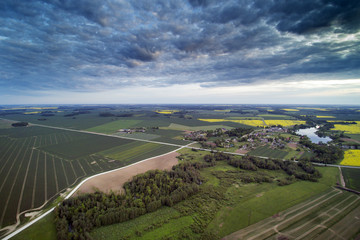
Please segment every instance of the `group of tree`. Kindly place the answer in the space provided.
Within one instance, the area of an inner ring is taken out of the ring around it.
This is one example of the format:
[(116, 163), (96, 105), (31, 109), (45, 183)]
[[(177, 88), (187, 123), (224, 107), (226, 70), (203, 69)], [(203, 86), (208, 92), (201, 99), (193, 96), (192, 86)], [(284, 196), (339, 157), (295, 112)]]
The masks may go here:
[(137, 217), (146, 213), (155, 211), (162, 206), (171, 206), (185, 199), (199, 191), (199, 186), (203, 181), (198, 170), (206, 167), (213, 166), (214, 163), (208, 162), (202, 162), (192, 163), (186, 162), (175, 166), (169, 171), (153, 170), (136, 176), (130, 181), (124, 184), (124, 193), (121, 194), (115, 193), (104, 194), (99, 192), (83, 195), (65, 200), (59, 204), (55, 211), (55, 220), (58, 239), (91, 239), (89, 233), (93, 228), (111, 224), (123, 222)]
[(304, 137), (298, 142), (301, 144), (311, 149), (315, 156), (312, 157), (308, 159), (309, 158), (304, 159), (314, 162), (317, 162), (327, 164), (331, 164), (336, 162), (344, 157), (344, 153), (342, 149), (339, 147), (335, 145), (324, 145), (312, 143), (308, 138)]
[(305, 161), (296, 162), (292, 161), (286, 161), (274, 159), (267, 159), (251, 156), (242, 156), (244, 157), (236, 156), (232, 156), (228, 154), (217, 152), (218, 153), (209, 154), (204, 156), (204, 160), (207, 162), (224, 160), (230, 165), (241, 169), (255, 171), (259, 169), (276, 170), (282, 170), (286, 172), (289, 176), (293, 176), (298, 179), (305, 180), (313, 181), (317, 181), (321, 176), (320, 172), (316, 169), (314, 167), (311, 162)]
[(15, 127), (23, 127), (28, 126), (28, 122), (15, 122), (17, 123), (12, 123), (12, 126)]

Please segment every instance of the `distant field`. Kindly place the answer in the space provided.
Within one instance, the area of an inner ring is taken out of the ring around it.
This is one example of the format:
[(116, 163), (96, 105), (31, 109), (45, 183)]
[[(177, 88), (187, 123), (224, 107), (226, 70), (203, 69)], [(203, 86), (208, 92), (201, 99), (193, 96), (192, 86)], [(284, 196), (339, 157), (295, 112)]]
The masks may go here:
[(114, 121), (104, 124), (94, 127), (87, 129), (87, 131), (97, 132), (101, 133), (110, 134), (114, 133), (118, 130), (121, 129), (125, 129), (130, 128), (139, 123), (143, 121), (139, 120), (126, 120), (120, 119), (122, 120), (118, 120)]
[(344, 131), (345, 133), (352, 134), (360, 134), (360, 121), (356, 121), (355, 120), (356, 124), (350, 124), (346, 125), (340, 124), (334, 124), (334, 128), (330, 129), (332, 130), (339, 131)]
[(255, 149), (247, 153), (250, 155), (261, 156), (267, 157), (280, 159), (284, 159), (288, 153), (288, 152), (275, 149), (272, 149), (267, 146), (262, 146)]
[(345, 182), (346, 187), (352, 189), (356, 190), (360, 192), (360, 169), (345, 168), (341, 168)]
[(300, 110), (296, 109), (280, 109), (282, 110), (292, 112), (296, 112)]
[(265, 120), (265, 123), (269, 126), (276, 125), (280, 125), (284, 127), (287, 127), (295, 125), (305, 124), (305, 121), (295, 120)]
[(270, 119), (295, 119), (294, 117), (286, 115), (274, 114), (260, 114), (256, 116), (263, 117), (265, 120)]
[(261, 126), (259, 127), (264, 126), (264, 122), (261, 120), (245, 120), (227, 119), (199, 119), (197, 120), (208, 122), (214, 123), (215, 122), (230, 122), (237, 123), (250, 126), (256, 127)]
[(172, 123), (167, 127), (162, 127), (162, 129), (166, 129), (177, 130), (186, 131), (186, 130), (190, 131), (207, 130), (214, 130), (218, 128), (223, 128), (230, 129), (233, 127), (229, 127), (224, 125), (217, 125), (199, 126), (188, 126)]

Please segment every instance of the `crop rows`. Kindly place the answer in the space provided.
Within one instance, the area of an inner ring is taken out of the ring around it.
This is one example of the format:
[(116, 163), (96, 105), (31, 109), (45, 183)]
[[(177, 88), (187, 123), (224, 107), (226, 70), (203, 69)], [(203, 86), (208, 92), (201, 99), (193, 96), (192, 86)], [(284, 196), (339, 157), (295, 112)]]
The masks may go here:
[[(49, 129), (38, 127), (26, 127), (28, 128), (16, 129), (0, 129), (0, 226), (1, 228), (15, 223), (17, 215), (30, 210), (40, 208), (49, 201), (53, 199), (70, 187), (73, 186), (85, 177), (124, 166), (130, 162), (135, 162), (146, 158), (173, 150), (173, 147), (147, 143), (140, 143), (128, 140), (60, 130)], [(118, 160), (113, 159), (96, 153), (116, 146), (127, 146), (116, 153)], [(144, 151), (140, 154), (136, 154), (131, 148), (141, 146)]]
[(272, 149), (267, 146), (261, 146), (250, 152), (249, 153), (250, 155), (261, 156), (267, 157), (280, 159), (284, 159), (288, 152), (275, 149)]
[[(300, 204), (291, 208), (272, 217), (266, 219), (230, 235), (223, 239), (236, 239), (241, 236), (244, 239), (277, 239), (284, 238), (291, 239), (334, 239), (334, 237), (340, 237), (340, 239), (349, 239), (355, 233), (360, 226), (360, 221), (351, 221), (355, 228), (343, 231), (348, 225), (350, 220), (347, 216), (356, 216), (360, 213), (358, 211), (360, 204), (360, 198), (354, 194), (333, 189), (323, 194), (316, 198)], [(331, 235), (330, 238), (325, 237)]]

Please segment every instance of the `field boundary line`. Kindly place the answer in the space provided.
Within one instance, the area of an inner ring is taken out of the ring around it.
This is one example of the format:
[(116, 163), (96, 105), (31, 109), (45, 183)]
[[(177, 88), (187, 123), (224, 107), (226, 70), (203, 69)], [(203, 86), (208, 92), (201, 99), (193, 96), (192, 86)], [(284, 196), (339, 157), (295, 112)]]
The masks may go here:
[(44, 181), (45, 197), (45, 203), (47, 200), (47, 172), (46, 168), (47, 170), (47, 166), (46, 162), (47, 162), (46, 152), (44, 152)]
[(37, 175), (38, 169), (38, 165), (40, 152), (41, 151), (37, 150), (37, 157), (36, 164), (36, 168), (34, 176), (35, 176), (34, 179), (33, 191), (32, 196), (32, 201), (31, 208), (34, 208), (35, 197), (36, 185)]
[(64, 174), (67, 185), (68, 186), (69, 186), (68, 177), (67, 177), (65, 169), (64, 164), (62, 159), (60, 159), (58, 160), (62, 162), (61, 163)]
[(19, 200), (17, 210), (17, 215), (19, 214), (22, 201), (24, 191), (26, 182), (27, 182), (27, 178), (30, 165), (31, 161), (32, 163), (32, 158), (34, 150), (35, 144), (36, 144), (37, 136), (34, 136), (35, 140), (33, 144), (33, 148), (32, 146), (31, 151), (27, 167), (23, 182), (20, 195), (19, 198)]
[[(97, 176), (103, 175), (109, 173), (122, 169), (128, 168), (129, 167), (155, 158), (164, 156), (171, 153), (178, 151), (184, 148), (186, 148), (187, 145), (179, 147), (179, 148), (163, 154), (148, 158), (129, 165), (122, 167), (97, 174), (89, 177), (80, 182), (64, 199), (68, 199), (87, 181)], [(18, 229), (12, 232), (3, 238), (3, 240), (8, 240), (29, 227), (43, 218), (52, 212), (55, 208), (56, 207), (53, 207), (47, 211), (40, 216), (29, 222)], [(188, 145), (191, 144), (190, 142)]]
[(53, 167), (55, 180), (56, 186), (56, 194), (58, 194), (59, 190), (57, 176), (55, 165), (55, 160), (53, 155), (52, 157)]

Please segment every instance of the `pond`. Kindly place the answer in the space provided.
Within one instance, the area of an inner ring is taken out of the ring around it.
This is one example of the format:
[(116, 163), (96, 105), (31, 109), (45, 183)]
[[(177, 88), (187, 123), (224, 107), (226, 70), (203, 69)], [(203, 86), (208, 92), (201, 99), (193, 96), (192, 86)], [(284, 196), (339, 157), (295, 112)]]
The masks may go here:
[(312, 128), (300, 129), (297, 131), (296, 132), (297, 134), (305, 136), (303, 135), (305, 135), (309, 138), (312, 143), (316, 143), (317, 144), (321, 142), (324, 143), (326, 143), (332, 140), (330, 137), (320, 137), (314, 133), (318, 130), (314, 127)]

